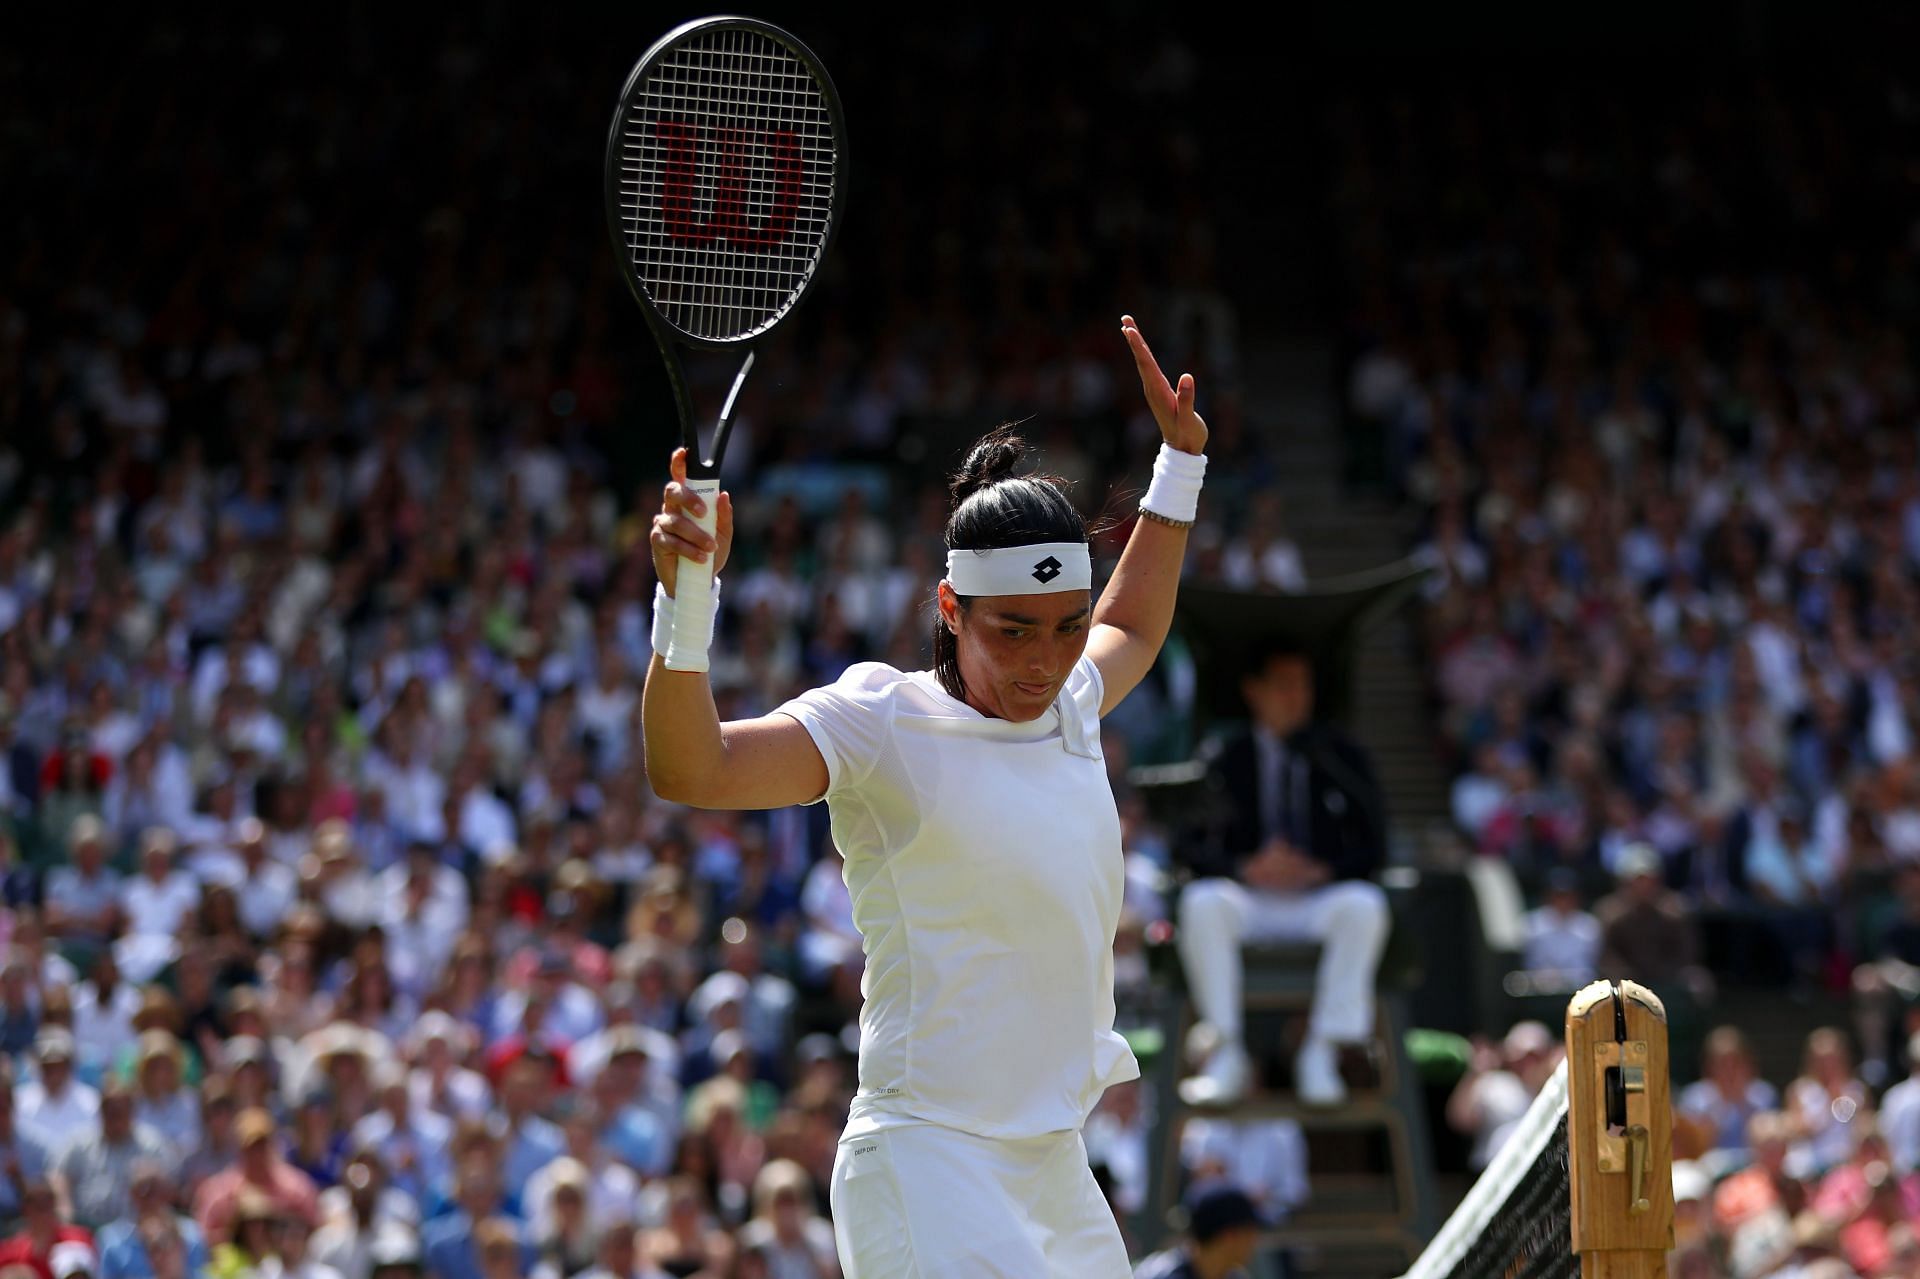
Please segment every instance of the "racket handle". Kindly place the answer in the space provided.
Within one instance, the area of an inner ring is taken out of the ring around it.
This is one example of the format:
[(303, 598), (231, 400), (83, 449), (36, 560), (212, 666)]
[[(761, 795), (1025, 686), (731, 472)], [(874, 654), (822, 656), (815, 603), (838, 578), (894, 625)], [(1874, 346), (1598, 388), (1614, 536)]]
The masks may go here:
[[(669, 646), (663, 658), (665, 665), (672, 670), (706, 672), (709, 668), (708, 652), (713, 630), (713, 560), (695, 561), (682, 556), (676, 569), (673, 624)], [(716, 529), (720, 484), (717, 478), (688, 480), (685, 487), (701, 499), (705, 508), (703, 514), (693, 517), (699, 528), (711, 535)]]

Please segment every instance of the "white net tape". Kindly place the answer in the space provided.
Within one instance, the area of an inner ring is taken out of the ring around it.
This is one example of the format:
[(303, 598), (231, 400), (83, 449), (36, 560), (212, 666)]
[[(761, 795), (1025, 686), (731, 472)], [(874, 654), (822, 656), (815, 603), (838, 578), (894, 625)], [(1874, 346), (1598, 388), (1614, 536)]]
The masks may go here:
[[(1402, 1279), (1436, 1279), (1488, 1275), (1520, 1276), (1578, 1274), (1581, 1269), (1568, 1244), (1569, 1202), (1565, 1119), (1568, 1105), (1567, 1066), (1562, 1062), (1467, 1195)], [(1499, 1266), (1493, 1269), (1486, 1258), (1497, 1255)]]

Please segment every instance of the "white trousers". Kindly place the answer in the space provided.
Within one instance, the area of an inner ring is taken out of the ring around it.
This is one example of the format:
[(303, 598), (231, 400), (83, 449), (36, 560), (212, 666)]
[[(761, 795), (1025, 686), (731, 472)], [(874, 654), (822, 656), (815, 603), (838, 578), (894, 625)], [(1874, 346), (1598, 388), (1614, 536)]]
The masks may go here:
[(1311, 1035), (1339, 1042), (1363, 1042), (1374, 1033), (1374, 982), (1391, 923), (1386, 895), (1375, 883), (1347, 880), (1302, 893), (1279, 893), (1250, 887), (1226, 878), (1194, 881), (1183, 890), (1179, 899), (1178, 944), (1188, 986), (1201, 1016), (1234, 1041), (1242, 1036), (1242, 946), (1247, 943), (1320, 942), (1321, 950), (1309, 1026)]
[(1017, 1140), (990, 1139), (931, 1124), (910, 1124), (841, 1139), (829, 1188), (835, 1236), (844, 1279), (1126, 1279), (1131, 1273), (1124, 1243), (1112, 1212), (1094, 1180), (1080, 1132), (1068, 1131)]

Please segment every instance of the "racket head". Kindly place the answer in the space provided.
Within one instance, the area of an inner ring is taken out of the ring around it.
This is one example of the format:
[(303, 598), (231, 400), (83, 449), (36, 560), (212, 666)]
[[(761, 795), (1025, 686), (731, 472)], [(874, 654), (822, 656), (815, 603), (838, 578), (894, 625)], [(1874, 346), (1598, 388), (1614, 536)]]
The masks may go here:
[(838, 226), (846, 189), (846, 128), (840, 98), (821, 60), (797, 38), (770, 23), (734, 15), (691, 21), (666, 34), (644, 54), (626, 80), (609, 131), (604, 168), (608, 227), (623, 275), (652, 325), (691, 347), (717, 349), (755, 340), (785, 318), (809, 292)]

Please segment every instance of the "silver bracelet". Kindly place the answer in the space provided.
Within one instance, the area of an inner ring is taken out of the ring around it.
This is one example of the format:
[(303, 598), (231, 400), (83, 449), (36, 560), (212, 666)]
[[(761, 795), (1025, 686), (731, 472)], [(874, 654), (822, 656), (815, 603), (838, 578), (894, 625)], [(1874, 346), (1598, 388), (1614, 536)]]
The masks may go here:
[(1160, 513), (1149, 508), (1143, 503), (1138, 509), (1139, 516), (1148, 520), (1170, 527), (1184, 530), (1192, 528), (1196, 521), (1190, 520), (1178, 520)]

